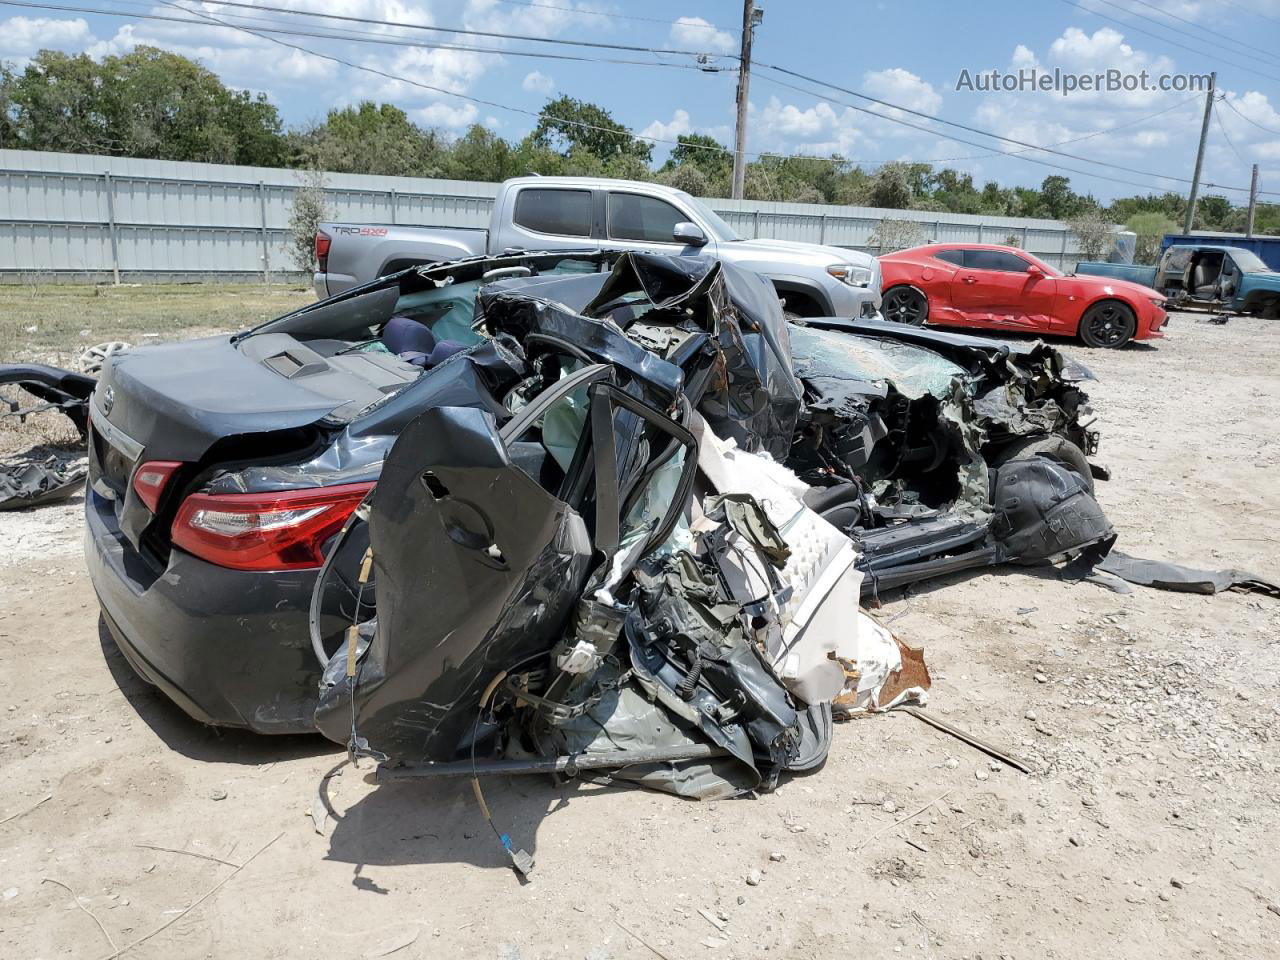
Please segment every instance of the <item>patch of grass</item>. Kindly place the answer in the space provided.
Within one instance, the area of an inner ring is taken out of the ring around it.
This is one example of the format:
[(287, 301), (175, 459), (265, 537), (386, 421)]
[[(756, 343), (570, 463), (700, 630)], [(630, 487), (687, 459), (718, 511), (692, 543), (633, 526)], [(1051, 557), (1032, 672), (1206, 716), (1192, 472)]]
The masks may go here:
[[(187, 339), (246, 329), (314, 301), (312, 289), (300, 285), (210, 284), (100, 286), (65, 284), (0, 284), (0, 363), (40, 362), (78, 371), (78, 357), (85, 348), (108, 341), (124, 341), (137, 345)], [(15, 417), (0, 417), (0, 456), (7, 457), (36, 445), (78, 445), (78, 434), (69, 420), (59, 412), (41, 412), (20, 421)], [(14, 385), (0, 386), (0, 412), (12, 402), (26, 409), (39, 401)]]
[(108, 341), (123, 341), (138, 344), (186, 339), (222, 331), (231, 332), (247, 328), (313, 301), (315, 293), (301, 285), (211, 284), (97, 286), (64, 284), (28, 284), (0, 285), (0, 362), (32, 360), (74, 368), (75, 359), (85, 347)]

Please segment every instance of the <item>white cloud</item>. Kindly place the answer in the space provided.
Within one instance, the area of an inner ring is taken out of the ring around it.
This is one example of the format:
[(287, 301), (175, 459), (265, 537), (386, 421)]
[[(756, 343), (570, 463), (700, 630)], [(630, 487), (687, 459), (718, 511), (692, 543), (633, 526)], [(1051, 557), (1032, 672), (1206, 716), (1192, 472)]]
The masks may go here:
[[(929, 114), (937, 114), (942, 105), (942, 98), (929, 83), (924, 81), (918, 76), (902, 68), (897, 67), (874, 72), (865, 73), (863, 79), (863, 89), (873, 96), (910, 109)], [(902, 116), (900, 111), (878, 107), (893, 116)]]
[(640, 131), (640, 135), (644, 137), (673, 141), (681, 135), (685, 135), (693, 132), (690, 115), (687, 111), (678, 108), (674, 113), (670, 122), (666, 123), (656, 120)]
[(718, 29), (701, 17), (681, 16), (672, 25), (669, 37), (669, 46), (676, 48), (703, 52), (725, 54), (734, 51), (738, 46), (738, 40), (732, 33)]
[(1026, 46), (1022, 44), (1018, 44), (1015, 49), (1011, 59), (1011, 65), (1015, 69), (1038, 66), (1038, 60), (1033, 52)]
[(819, 156), (852, 156), (854, 149), (871, 148), (866, 132), (869, 126), (887, 123), (846, 107), (838, 111), (825, 101), (803, 108), (794, 104), (782, 102), (774, 95), (761, 108), (752, 102), (749, 112), (750, 150), (757, 152)]
[(771, 97), (765, 107), (761, 118), (766, 129), (789, 137), (808, 138), (831, 132), (838, 124), (838, 115), (828, 103), (820, 102), (811, 107), (802, 109), (793, 104), (782, 104), (777, 97)]
[(436, 102), (413, 112), (413, 117), (421, 124), (428, 127), (460, 128), (469, 126), (475, 123), (479, 112), (474, 104), (467, 103), (457, 106), (443, 102)]
[(525, 91), (538, 93), (543, 95), (550, 94), (555, 88), (554, 79), (538, 71), (532, 71), (525, 76), (521, 86)]
[[(1178, 102), (1196, 99), (1190, 92), (1172, 93), (1157, 91), (1074, 91), (1065, 97), (1059, 91), (1033, 91), (986, 93), (974, 104), (973, 121), (977, 126), (1013, 140), (1056, 147), (1066, 152), (1128, 166), (1185, 175), (1170, 159), (1167, 148), (1175, 148), (1186, 139), (1177, 132), (1194, 126), (1198, 108), (1189, 102), (1182, 108)], [(1010, 58), (1010, 70), (1034, 67), (1045, 72), (1058, 68), (1067, 73), (1095, 75), (1115, 68), (1127, 74), (1146, 70), (1153, 80), (1160, 74), (1176, 72), (1176, 64), (1168, 57), (1148, 52), (1129, 42), (1122, 31), (1105, 26), (1091, 33), (1071, 25), (1040, 54), (1025, 44), (1016, 44)], [(1026, 162), (996, 158), (987, 162), (998, 165), (990, 174), (998, 179), (1008, 179), (1012, 174), (1026, 180), (1056, 172), (1045, 167), (1035, 172)], [(1143, 177), (1089, 166), (1086, 162), (1062, 158), (1064, 164), (1139, 183)], [(1055, 163), (1056, 158), (1008, 143), (993, 145), (993, 151), (1017, 152)], [(1148, 190), (1177, 189), (1177, 182), (1152, 178)], [(1105, 192), (1135, 192), (1126, 183), (1097, 188)], [(950, 151), (962, 155), (981, 151), (952, 144)], [(1171, 112), (1152, 116), (1169, 107)], [(965, 161), (955, 165), (967, 170)]]
[(0, 22), (0, 52), (29, 56), (42, 49), (80, 50), (94, 39), (86, 21), (81, 18), (70, 19), (34, 18), (15, 16)]

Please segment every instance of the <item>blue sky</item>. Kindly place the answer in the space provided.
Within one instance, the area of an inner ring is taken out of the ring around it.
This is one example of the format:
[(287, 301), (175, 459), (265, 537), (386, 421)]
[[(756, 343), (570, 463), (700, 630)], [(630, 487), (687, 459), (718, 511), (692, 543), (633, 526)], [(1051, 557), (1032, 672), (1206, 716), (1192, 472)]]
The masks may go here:
[[(925, 114), (1132, 169), (1128, 172), (1025, 150), (789, 79), (757, 65), (751, 88), (750, 151), (842, 156), (872, 164), (895, 159), (937, 161), (1007, 185), (1034, 185), (1055, 171), (1070, 176), (1073, 186), (1103, 199), (1161, 189), (1185, 190), (1185, 184), (1155, 176), (1190, 177), (1204, 96), (1187, 92), (989, 93), (955, 89), (961, 71), (1015, 70), (1022, 67), (1092, 73), (1114, 68), (1162, 74), (1218, 72), (1218, 89), (1226, 97), (1211, 128), (1204, 177), (1212, 183), (1248, 187), (1250, 163), (1261, 163), (1263, 190), (1280, 197), (1280, 0), (991, 0), (987, 2), (820, 0), (805, 3), (764, 0), (764, 22), (756, 33), (755, 61), (790, 68)], [(376, 36), (501, 48), (502, 53), (387, 46), (311, 37), (284, 37), (290, 42), (464, 96), (451, 96), (339, 65), (210, 23), (146, 20), (140, 14), (184, 17), (173, 6), (141, 0), (47, 0), (51, 3), (124, 11), (125, 17), (4, 6), (0, 21), (0, 57), (19, 65), (43, 46), (101, 56), (145, 42), (197, 58), (234, 86), (267, 92), (291, 125), (322, 117), (329, 108), (366, 98), (394, 102), (420, 123), (458, 132), (478, 121), (513, 139), (525, 134), (546, 97), (562, 93), (598, 103), (633, 130), (664, 141), (697, 130), (731, 143), (735, 79), (726, 53), (736, 50), (742, 5), (734, 0), (253, 0), (258, 5), (550, 38), (705, 52), (722, 73), (688, 69), (690, 56), (601, 50), (349, 24), (180, 1), (217, 18), (258, 17), (257, 26), (288, 24), (309, 31), (360, 30)], [(662, 66), (546, 60), (517, 56), (518, 49), (641, 61)], [(1089, 175), (1051, 169), (1024, 157), (1089, 171)], [(909, 129), (893, 120), (902, 118), (936, 132)], [(947, 132), (982, 145), (947, 140)]]

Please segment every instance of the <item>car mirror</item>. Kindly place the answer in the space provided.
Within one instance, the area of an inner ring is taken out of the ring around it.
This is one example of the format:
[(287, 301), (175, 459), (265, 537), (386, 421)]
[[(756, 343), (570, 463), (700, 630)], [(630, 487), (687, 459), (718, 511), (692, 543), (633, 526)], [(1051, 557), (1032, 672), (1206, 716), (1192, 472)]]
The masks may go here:
[(1037, 264), (1029, 264), (1026, 269), (1026, 273), (1034, 277), (1044, 277), (1044, 272)]
[(694, 223), (687, 221), (676, 222), (673, 228), (673, 239), (678, 242), (700, 247), (707, 243), (707, 237), (701, 228)]

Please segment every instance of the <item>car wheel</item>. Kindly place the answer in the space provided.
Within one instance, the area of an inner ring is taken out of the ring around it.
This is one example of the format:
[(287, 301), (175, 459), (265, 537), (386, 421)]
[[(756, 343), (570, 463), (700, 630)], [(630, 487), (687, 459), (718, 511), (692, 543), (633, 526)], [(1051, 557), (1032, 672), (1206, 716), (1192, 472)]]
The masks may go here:
[(1057, 435), (1018, 439), (1002, 449), (994, 456), (991, 466), (998, 467), (1009, 461), (1039, 457), (1057, 462), (1079, 478), (1089, 494), (1093, 496), (1095, 489), (1093, 476), (1087, 457), (1079, 446)]
[(921, 291), (909, 286), (898, 286), (883, 294), (881, 312), (886, 320), (918, 326), (923, 325), (928, 317), (929, 307), (927, 298)]
[(1079, 326), (1079, 337), (1088, 346), (1098, 348), (1118, 348), (1130, 341), (1136, 331), (1136, 320), (1133, 311), (1125, 305), (1117, 301), (1103, 301), (1092, 306), (1084, 313)]

